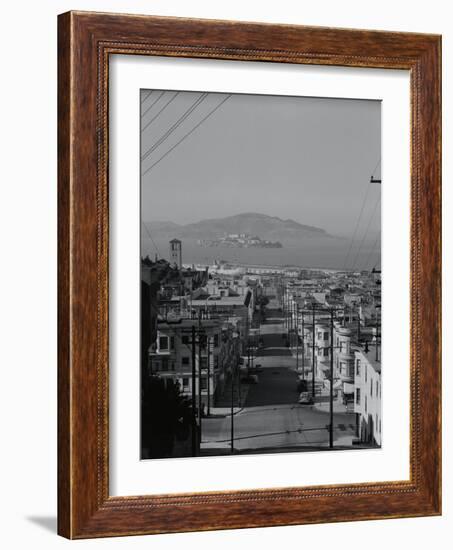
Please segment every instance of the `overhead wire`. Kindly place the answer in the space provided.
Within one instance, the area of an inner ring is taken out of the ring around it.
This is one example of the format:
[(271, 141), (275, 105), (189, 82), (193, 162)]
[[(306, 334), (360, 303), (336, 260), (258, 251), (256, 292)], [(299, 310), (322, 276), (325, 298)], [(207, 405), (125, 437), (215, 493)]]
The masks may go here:
[(159, 257), (162, 257), (158, 248), (153, 238), (149, 229), (146, 225), (145, 222), (142, 221), (142, 225), (143, 225), (148, 236), (152, 242), (157, 252)]
[(347, 264), (354, 244), (356, 236), (362, 217), (364, 209), (368, 196), (371, 186), (373, 182), (372, 181), (374, 175), (381, 161), (380, 157), (373, 171), (367, 187), (366, 191), (360, 210), (349, 246), (345, 259), (343, 266), (343, 270), (346, 269)]
[(146, 109), (146, 110), (141, 113), (141, 117), (143, 118), (152, 108), (161, 98), (164, 95), (165, 91), (162, 91), (158, 96)]
[(151, 90), (146, 93), (145, 97), (142, 98), (141, 102), (142, 104), (151, 96), (154, 91), (155, 90)]
[(169, 101), (168, 100), (161, 109), (143, 126), (141, 130), (142, 134), (160, 115), (173, 101), (177, 96), (178, 96), (179, 92), (176, 92), (174, 96), (171, 97)]
[(228, 94), (228, 96), (222, 100), (219, 104), (206, 115), (188, 132), (178, 141), (164, 154), (145, 170), (142, 172), (142, 176), (144, 176), (166, 157), (198, 128), (215, 112), (230, 98), (232, 94)]
[(153, 145), (142, 155), (141, 160), (144, 161), (156, 149), (177, 129), (204, 100), (207, 97), (208, 93), (202, 93), (199, 97), (178, 119)]
[(366, 261), (364, 265), (364, 269), (367, 269), (369, 265), (370, 260), (373, 254), (377, 244), (380, 240), (380, 232), (379, 232), (371, 248)]
[(352, 267), (353, 271), (354, 270), (361, 250), (369, 231), (370, 227), (378, 206), (381, 200), (381, 196), (380, 195), (375, 203), (373, 210), (370, 217), (369, 218), (368, 224), (364, 233), (361, 241), (357, 250)]

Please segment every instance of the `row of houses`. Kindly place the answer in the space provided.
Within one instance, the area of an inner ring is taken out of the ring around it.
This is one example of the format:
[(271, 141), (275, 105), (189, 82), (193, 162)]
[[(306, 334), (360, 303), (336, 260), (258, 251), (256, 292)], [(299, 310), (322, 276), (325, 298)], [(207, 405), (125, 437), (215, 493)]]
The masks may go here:
[(291, 348), (296, 347), (299, 369), (302, 377), (310, 381), (314, 375), (317, 388), (330, 389), (331, 369), (333, 377), (333, 388), (336, 399), (346, 405), (347, 409), (356, 413), (357, 431), (358, 440), (365, 443), (381, 445), (381, 361), (380, 338), (380, 292), (376, 290), (376, 280), (372, 280), (354, 292), (342, 291), (335, 285), (333, 289), (317, 284), (316, 292), (312, 292), (312, 281), (308, 290), (302, 286), (285, 283), (282, 289), (281, 300)]
[[(184, 268), (181, 258), (181, 242), (175, 239), (170, 242), (170, 256), (172, 263), (161, 260), (153, 262), (148, 259), (142, 262), (142, 360), (144, 376), (158, 376), (162, 379), (178, 383), (181, 393), (190, 397), (195, 394), (205, 409), (209, 410), (223, 394), (227, 382), (247, 351), (257, 300), (261, 292), (261, 286), (256, 279), (239, 276), (235, 278), (219, 274), (209, 274), (207, 269)], [(154, 294), (150, 290), (150, 281), (154, 281)], [(150, 322), (145, 322), (144, 312), (149, 316)]]

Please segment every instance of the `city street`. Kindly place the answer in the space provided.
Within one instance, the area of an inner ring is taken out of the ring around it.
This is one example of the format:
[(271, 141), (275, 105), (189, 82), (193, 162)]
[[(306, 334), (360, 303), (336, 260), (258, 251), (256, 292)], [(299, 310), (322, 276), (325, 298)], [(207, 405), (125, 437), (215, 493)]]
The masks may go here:
[[(275, 300), (271, 300), (266, 312), (266, 320), (260, 325), (260, 332), (264, 345), (256, 352), (255, 365), (261, 365), (258, 374), (258, 383), (249, 385), (243, 408), (234, 414), (233, 423), (233, 440), (234, 452), (272, 452), (298, 450), (310, 450), (317, 447), (326, 447), (329, 443), (329, 413), (327, 407), (322, 411), (311, 405), (299, 405), (298, 400), (296, 362), (282, 335), (285, 331), (282, 315)], [(202, 430), (202, 454), (210, 454), (215, 450), (216, 454), (231, 452), (231, 414), (225, 414), (203, 419)], [(354, 434), (355, 414), (335, 412), (334, 417), (334, 442), (339, 446), (351, 445)]]

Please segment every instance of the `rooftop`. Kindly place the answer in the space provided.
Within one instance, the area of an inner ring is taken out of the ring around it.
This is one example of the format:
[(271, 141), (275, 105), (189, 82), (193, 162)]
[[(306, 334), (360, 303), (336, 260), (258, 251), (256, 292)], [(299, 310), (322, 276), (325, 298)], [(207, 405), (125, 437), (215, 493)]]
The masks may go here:
[(190, 329), (193, 327), (199, 328), (200, 327), (205, 329), (212, 328), (218, 328), (222, 325), (218, 320), (206, 319), (184, 319), (180, 318), (180, 319), (174, 321), (170, 321), (158, 320), (158, 330), (164, 331), (167, 330), (179, 330)]
[(240, 306), (244, 306), (244, 296), (210, 296), (209, 299), (192, 299), (192, 306), (203, 306), (207, 305), (212, 307), (225, 305), (230, 306), (236, 305)]

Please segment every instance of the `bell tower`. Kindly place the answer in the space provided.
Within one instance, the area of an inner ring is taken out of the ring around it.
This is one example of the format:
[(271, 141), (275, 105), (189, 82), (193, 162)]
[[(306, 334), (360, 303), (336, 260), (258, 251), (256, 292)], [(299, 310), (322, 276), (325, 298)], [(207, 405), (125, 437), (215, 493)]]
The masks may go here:
[(177, 239), (172, 239), (169, 244), (170, 244), (170, 265), (176, 265), (180, 270), (182, 267), (182, 242)]

